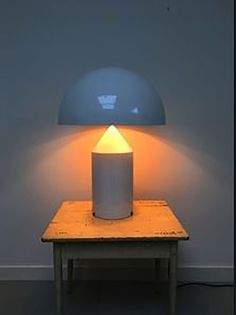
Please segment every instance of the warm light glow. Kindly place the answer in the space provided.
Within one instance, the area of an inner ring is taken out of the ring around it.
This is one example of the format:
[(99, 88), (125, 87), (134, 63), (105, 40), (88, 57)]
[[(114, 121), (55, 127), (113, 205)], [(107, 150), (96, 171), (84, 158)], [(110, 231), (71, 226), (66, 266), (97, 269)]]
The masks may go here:
[(123, 153), (132, 152), (132, 150), (128, 143), (126, 141), (122, 136), (115, 126), (111, 125), (105, 132), (98, 142), (94, 149), (93, 150), (94, 153)]

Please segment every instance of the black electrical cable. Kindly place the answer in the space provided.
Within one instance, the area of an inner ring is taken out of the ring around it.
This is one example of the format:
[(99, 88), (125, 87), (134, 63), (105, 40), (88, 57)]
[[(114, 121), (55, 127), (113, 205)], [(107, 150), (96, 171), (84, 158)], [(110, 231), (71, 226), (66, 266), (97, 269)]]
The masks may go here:
[(230, 283), (222, 284), (224, 283), (218, 284), (214, 283), (200, 282), (182, 282), (177, 285), (177, 288), (181, 288), (182, 287), (195, 285), (211, 287), (221, 288), (222, 287), (230, 287), (235, 288), (236, 286), (234, 283)]

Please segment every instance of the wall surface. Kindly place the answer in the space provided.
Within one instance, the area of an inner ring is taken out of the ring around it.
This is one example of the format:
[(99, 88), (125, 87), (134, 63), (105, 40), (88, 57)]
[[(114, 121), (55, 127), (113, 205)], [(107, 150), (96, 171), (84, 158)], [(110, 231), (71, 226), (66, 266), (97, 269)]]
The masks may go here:
[(121, 128), (122, 133), (133, 148), (135, 155), (135, 198), (162, 198), (168, 201), (191, 235), (190, 240), (180, 245), (179, 266), (206, 268), (231, 268), (233, 259), (232, 135), (233, 122), (232, 61), (232, 0), (173, 1), (155, 0), (98, 0), (6, 1), (0, 0), (1, 59), (0, 86), (0, 137), (1, 141), (0, 210), (0, 276), (9, 268), (47, 266), (52, 264), (52, 245), (40, 243), (40, 237), (48, 221), (63, 199), (90, 199), (91, 193), (90, 152), (105, 129), (58, 126), (56, 122), (59, 103), (67, 90), (81, 75), (92, 69), (107, 66), (116, 66), (134, 70), (148, 79), (156, 86), (163, 100), (167, 117), (167, 126), (131, 129)]

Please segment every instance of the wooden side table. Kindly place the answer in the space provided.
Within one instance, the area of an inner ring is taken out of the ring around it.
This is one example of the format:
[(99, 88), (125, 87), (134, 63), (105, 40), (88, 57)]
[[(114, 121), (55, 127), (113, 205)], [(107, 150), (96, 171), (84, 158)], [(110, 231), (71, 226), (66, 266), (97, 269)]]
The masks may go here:
[(74, 259), (111, 258), (150, 258), (154, 259), (169, 258), (169, 315), (175, 315), (176, 293), (176, 285), (177, 249), (178, 241), (183, 240), (188, 240), (189, 236), (166, 202), (162, 200), (136, 200), (134, 203), (133, 216), (124, 219), (116, 220), (105, 220), (97, 218), (92, 215), (92, 201), (67, 201), (62, 204), (48, 225), (42, 237), (42, 242), (53, 242), (54, 254), (54, 269), (55, 277), (58, 315), (62, 315), (63, 311), (62, 294), (62, 266), (63, 260), (67, 260), (68, 264), (68, 280), (72, 280), (73, 262)]

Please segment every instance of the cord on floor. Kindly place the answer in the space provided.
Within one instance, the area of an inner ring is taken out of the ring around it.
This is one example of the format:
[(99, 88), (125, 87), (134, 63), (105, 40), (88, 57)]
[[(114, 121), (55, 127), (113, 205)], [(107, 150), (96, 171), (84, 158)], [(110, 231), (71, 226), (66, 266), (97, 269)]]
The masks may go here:
[(216, 284), (216, 283), (200, 282), (180, 282), (177, 286), (177, 288), (181, 288), (182, 287), (195, 285), (211, 287), (221, 288), (224, 287), (234, 287), (235, 289), (236, 285), (233, 283), (222, 283)]

